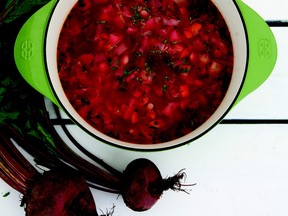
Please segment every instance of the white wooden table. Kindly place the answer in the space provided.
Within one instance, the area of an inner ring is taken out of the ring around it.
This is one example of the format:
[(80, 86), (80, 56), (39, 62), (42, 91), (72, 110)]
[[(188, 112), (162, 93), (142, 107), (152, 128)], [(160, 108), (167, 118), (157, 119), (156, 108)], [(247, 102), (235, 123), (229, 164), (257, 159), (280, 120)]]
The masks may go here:
[[(135, 158), (144, 157), (152, 159), (159, 167), (164, 177), (174, 174), (184, 167), (188, 175), (186, 183), (198, 183), (191, 190), (190, 195), (170, 191), (165, 193), (159, 202), (150, 210), (144, 213), (133, 212), (124, 205), (121, 197), (109, 194), (92, 189), (98, 209), (105, 211), (115, 205), (114, 216), (140, 215), (153, 216), (159, 215), (210, 216), (287, 216), (288, 212), (288, 91), (288, 61), (287, 57), (288, 43), (288, 2), (281, 0), (244, 0), (247, 4), (262, 16), (270, 25), (278, 43), (278, 59), (273, 73), (263, 85), (243, 100), (226, 116), (223, 122), (203, 137), (189, 145), (175, 149), (158, 153), (130, 152), (108, 146), (102, 147), (98, 156), (122, 171), (128, 163)], [(24, 210), (20, 206), (21, 195), (0, 179), (0, 215), (11, 216), (18, 216), (25, 215)], [(9, 192), (7, 198), (3, 195)]]

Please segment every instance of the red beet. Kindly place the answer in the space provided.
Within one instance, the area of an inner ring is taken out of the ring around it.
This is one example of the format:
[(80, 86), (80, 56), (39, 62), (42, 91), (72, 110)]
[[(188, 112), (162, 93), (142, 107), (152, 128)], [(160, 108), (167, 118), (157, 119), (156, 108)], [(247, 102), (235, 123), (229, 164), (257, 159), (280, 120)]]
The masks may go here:
[(96, 209), (95, 203), (90, 190), (86, 182), (85, 178), (75, 172), (59, 170), (54, 170), (45, 172), (40, 178), (35, 180), (32, 185), (28, 188), (24, 196), (23, 201), (26, 205), (25, 210), (27, 216), (78, 216), (80, 215), (85, 216), (98, 216)]
[(9, 185), (23, 194), (22, 204), (25, 208), (26, 216), (89, 216), (98, 216), (93, 197), (85, 178), (82, 174), (66, 165), (65, 167), (51, 169), (41, 174), (34, 168), (12, 143), (13, 142), (2, 134), (0, 129), (0, 177), (9, 184)]
[(144, 211), (150, 209), (158, 200), (161, 196), (164, 191), (170, 189), (174, 190), (185, 191), (181, 187), (180, 180), (185, 177), (185, 173), (181, 171), (174, 176), (166, 179), (163, 179), (159, 170), (155, 164), (151, 161), (147, 159), (141, 158), (135, 160), (128, 164), (123, 174), (121, 193), (123, 197), (125, 204), (130, 208), (135, 211)]
[[(67, 165), (56, 166), (42, 175), (37, 171), (17, 149), (9, 138), (5, 136), (0, 130), (0, 167), (0, 175), (6, 182), (24, 195), (22, 204), (25, 205), (25, 210), (27, 216), (85, 216), (97, 216), (96, 207), (90, 190), (86, 181), (85, 175), (71, 168)], [(108, 188), (96, 187), (108, 191), (118, 191), (123, 197), (124, 201), (129, 208), (135, 211), (144, 211), (150, 209), (158, 200), (164, 191), (170, 189), (178, 191), (184, 191), (180, 182), (186, 175), (182, 170), (175, 175), (169, 178), (163, 179), (159, 170), (153, 162), (147, 159), (141, 158), (129, 163), (123, 173), (119, 174), (99, 175), (96, 182), (103, 186), (111, 185), (112, 188)], [(109, 175), (113, 179), (118, 179), (117, 184), (107, 184), (104, 182), (109, 181)], [(108, 215), (113, 214), (113, 210)]]

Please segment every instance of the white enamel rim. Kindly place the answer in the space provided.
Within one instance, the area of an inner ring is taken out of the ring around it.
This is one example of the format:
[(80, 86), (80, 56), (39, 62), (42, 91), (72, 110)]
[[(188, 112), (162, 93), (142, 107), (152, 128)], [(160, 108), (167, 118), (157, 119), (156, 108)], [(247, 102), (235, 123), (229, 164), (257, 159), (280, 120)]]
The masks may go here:
[(58, 38), (64, 22), (71, 9), (78, 0), (60, 0), (52, 13), (47, 29), (45, 48), (46, 62), (48, 77), (53, 90), (58, 100), (62, 107), (72, 120), (80, 126), (80, 127), (100, 141), (106, 143), (123, 148), (138, 150), (160, 150), (173, 148), (193, 141), (203, 135), (219, 123), (219, 122), (231, 108), (241, 89), (245, 77), (248, 58), (248, 45), (244, 23), (235, 2), (230, 0), (212, 0), (222, 14), (229, 28), (232, 40), (234, 52), (234, 68), (230, 85), (223, 101), (213, 115), (203, 124), (195, 130), (187, 135), (172, 141), (158, 144), (137, 144), (120, 141), (103, 134), (88, 124), (74, 109), (69, 102), (62, 88), (58, 75), (56, 54), (58, 41)]

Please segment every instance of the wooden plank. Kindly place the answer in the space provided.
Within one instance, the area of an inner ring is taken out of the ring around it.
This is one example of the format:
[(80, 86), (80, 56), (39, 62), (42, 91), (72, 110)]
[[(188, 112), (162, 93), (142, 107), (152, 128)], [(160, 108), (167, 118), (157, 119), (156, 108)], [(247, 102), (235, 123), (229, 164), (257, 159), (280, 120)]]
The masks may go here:
[(254, 10), (265, 20), (288, 20), (287, 13), (288, 3), (287, 1), (279, 0), (267, 0), (263, 1), (257, 0), (243, 0), (243, 2), (244, 2)]

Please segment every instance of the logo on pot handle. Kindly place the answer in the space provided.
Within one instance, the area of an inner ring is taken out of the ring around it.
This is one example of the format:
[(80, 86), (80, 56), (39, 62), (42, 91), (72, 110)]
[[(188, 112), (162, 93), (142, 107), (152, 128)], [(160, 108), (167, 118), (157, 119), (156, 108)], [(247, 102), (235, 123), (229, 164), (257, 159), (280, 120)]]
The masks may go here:
[(272, 55), (272, 45), (270, 41), (266, 39), (263, 39), (259, 41), (258, 46), (258, 53), (260, 58), (263, 59), (269, 59)]
[(33, 42), (29, 40), (25, 40), (21, 45), (21, 55), (23, 59), (27, 60), (31, 60), (31, 59), (33, 56), (35, 52), (34, 47), (35, 47)]

